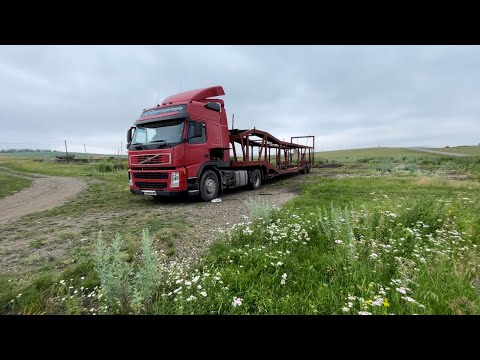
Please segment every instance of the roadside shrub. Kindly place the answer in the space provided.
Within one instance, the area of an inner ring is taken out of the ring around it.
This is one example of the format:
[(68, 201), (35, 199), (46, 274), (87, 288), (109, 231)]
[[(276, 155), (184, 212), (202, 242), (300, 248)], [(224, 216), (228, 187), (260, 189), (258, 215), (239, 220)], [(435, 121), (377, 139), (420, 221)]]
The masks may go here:
[(271, 205), (266, 202), (262, 200), (251, 200), (251, 199), (247, 201), (252, 219), (262, 219), (266, 224), (270, 223), (272, 214), (273, 213), (273, 209), (272, 205)]
[(365, 157), (367, 158), (363, 158), (357, 159), (357, 162), (362, 163), (370, 163), (375, 159), (372, 157)]
[(447, 157), (424, 157), (426, 158), (421, 158), (417, 160), (417, 163), (420, 165), (440, 165), (445, 162), (450, 162), (451, 160), (451, 158)]
[(322, 158), (317, 158), (319, 159), (315, 159), (315, 164), (319, 165), (323, 164), (327, 164), (329, 162), (328, 159)]
[(95, 165), (95, 169), (100, 172), (112, 172), (124, 170), (127, 168), (126, 164), (122, 162), (115, 162), (103, 161), (96, 164)]
[(394, 164), (392, 163), (380, 163), (376, 168), (377, 171), (384, 172), (392, 172), (392, 171), (394, 168)]
[(414, 164), (406, 164), (401, 167), (401, 170), (414, 172), (420, 169), (417, 168), (419, 167)]
[(151, 301), (156, 290), (162, 281), (163, 265), (157, 253), (154, 249), (147, 230), (143, 230), (142, 235), (142, 254), (136, 258), (137, 261), (129, 261), (129, 257), (123, 250), (123, 242), (120, 236), (116, 235), (111, 245), (107, 246), (103, 238), (101, 233), (99, 234), (95, 253), (95, 268), (98, 273), (101, 285), (100, 290), (105, 298), (104, 302), (112, 309), (116, 309), (120, 313), (141, 313)]

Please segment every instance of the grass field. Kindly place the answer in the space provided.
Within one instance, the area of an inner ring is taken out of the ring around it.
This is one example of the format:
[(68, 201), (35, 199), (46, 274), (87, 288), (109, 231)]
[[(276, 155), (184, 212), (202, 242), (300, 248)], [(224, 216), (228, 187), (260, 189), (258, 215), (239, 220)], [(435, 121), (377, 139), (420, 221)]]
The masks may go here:
[(30, 185), (31, 181), (26, 179), (21, 178), (1, 173), (0, 171), (0, 198), (11, 195), (17, 192)]
[(435, 154), (430, 154), (422, 152), (401, 148), (378, 147), (376, 148), (372, 148), (356, 149), (319, 152), (315, 153), (315, 158), (316, 162), (324, 161), (333, 162), (355, 162), (361, 159), (379, 159), (402, 160), (402, 158), (422, 158), (436, 156)]
[(457, 146), (459, 147), (441, 148), (433, 149), (435, 150), (452, 153), (456, 153), (472, 155), (479, 155), (480, 157), (480, 146)]
[[(161, 235), (165, 236), (163, 249), (192, 224), (181, 214), (149, 215), (150, 201), (129, 194), (125, 171), (103, 172), (98, 165), (44, 163), (30, 160), (14, 161), (0, 157), (0, 165), (23, 171), (90, 178), (95, 180), (81, 197), (61, 207), (29, 216), (6, 228), (10, 231), (23, 231), (33, 247), (42, 247), (42, 241), (28, 228), (29, 224), (48, 222), (68, 216), (78, 220), (92, 217), (77, 234), (66, 228), (54, 235), (58, 240), (74, 238), (79, 245), (62, 258), (43, 262), (36, 272), (6, 273), (0, 275), (0, 306), (2, 313), (33, 313), (104, 314), (130, 313), (153, 314), (480, 314), (480, 253), (480, 157), (456, 159), (400, 149), (374, 148), (320, 153), (324, 158), (344, 165), (330, 169), (316, 169), (308, 176), (281, 181), (278, 185), (296, 188), (300, 194), (285, 205), (283, 211), (274, 210), (261, 203), (250, 203), (251, 218), (234, 225), (213, 244), (198, 264), (164, 263), (165, 255), (154, 252), (161, 244)], [(112, 209), (123, 215), (99, 223), (95, 217)], [(89, 239), (80, 246), (82, 238)]]

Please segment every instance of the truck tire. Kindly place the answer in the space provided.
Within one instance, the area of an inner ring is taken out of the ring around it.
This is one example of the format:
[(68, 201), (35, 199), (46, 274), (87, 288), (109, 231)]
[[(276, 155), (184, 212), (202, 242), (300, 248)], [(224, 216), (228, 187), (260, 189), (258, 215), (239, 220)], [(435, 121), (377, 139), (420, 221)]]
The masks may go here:
[(260, 188), (262, 180), (262, 175), (260, 171), (261, 170), (255, 169), (251, 171), (250, 175), (250, 179), (251, 181), (250, 186), (253, 190), (257, 190)]
[(207, 170), (201, 175), (200, 186), (200, 195), (204, 201), (210, 201), (216, 198), (218, 194), (219, 190), (219, 181), (217, 176), (215, 172), (211, 170)]
[(310, 167), (307, 165), (305, 165), (299, 172), (302, 174), (308, 174), (310, 171)]

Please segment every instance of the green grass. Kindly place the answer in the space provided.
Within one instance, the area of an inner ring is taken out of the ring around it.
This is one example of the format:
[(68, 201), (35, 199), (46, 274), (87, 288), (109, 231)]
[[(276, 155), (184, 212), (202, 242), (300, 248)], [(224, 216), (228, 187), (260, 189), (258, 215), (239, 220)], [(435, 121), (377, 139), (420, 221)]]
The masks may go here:
[[(391, 149), (381, 156), (376, 148), (335, 155), (332, 159), (346, 165), (333, 169), (315, 169), (321, 175), (328, 173), (337, 177), (313, 176), (278, 182), (279, 186), (295, 186), (301, 193), (285, 205), (282, 211), (273, 211), (262, 203), (249, 203), (254, 220), (236, 225), (213, 244), (198, 264), (163, 267), (154, 293), (146, 300), (130, 287), (127, 303), (118, 305), (106, 289), (112, 289), (107, 271), (100, 279), (92, 255), (94, 246), (74, 248), (68, 259), (71, 263), (59, 271), (47, 265), (34, 277), (4, 274), (0, 276), (0, 307), (3, 313), (76, 313), (217, 314), (357, 314), (361, 312), (376, 314), (480, 314), (480, 279), (478, 273), (480, 265), (480, 158), (453, 158), (424, 154), (407, 155), (402, 149)], [(115, 254), (117, 269), (130, 269), (132, 278), (124, 277), (125, 285), (139, 284), (135, 274), (143, 273), (143, 279), (152, 279), (150, 271), (142, 268), (142, 229), (148, 229), (152, 240), (164, 245), (166, 255), (174, 253), (173, 242), (189, 224), (177, 215), (151, 216), (146, 210), (151, 204), (141, 198), (126, 199), (127, 184), (123, 172), (103, 173), (87, 168), (97, 183), (71, 204), (30, 216), (25, 224), (69, 214), (79, 218), (113, 209), (120, 211), (135, 209), (100, 226), (93, 222), (78, 235), (66, 230), (58, 233), (59, 239), (82, 235), (94, 240), (101, 229), (108, 246), (117, 232), (123, 239)], [(29, 246), (40, 249), (45, 246), (43, 241), (32, 238)], [(25, 163), (16, 169), (31, 169), (33, 163)], [(44, 164), (43, 171), (61, 171)]]
[[(213, 245), (200, 264), (192, 268), (177, 267), (165, 272), (153, 300), (139, 313), (176, 314), (356, 314), (362, 310), (377, 314), (475, 314), (480, 313), (480, 302), (474, 285), (480, 258), (476, 246), (480, 245), (480, 205), (479, 184), (474, 182), (457, 182), (439, 178), (380, 178), (323, 179), (307, 186), (304, 193), (286, 205), (283, 212), (273, 212), (268, 226), (261, 221), (241, 224), (222, 240)], [(92, 266), (87, 272), (85, 265), (70, 284), (79, 292), (84, 280), (78, 280), (80, 273), (92, 280), (97, 278)], [(32, 309), (36, 299), (33, 292), (26, 300), (15, 299), (22, 312)], [(85, 314), (92, 304), (84, 292), (74, 309)], [(39, 287), (53, 299), (57, 296), (52, 286), (47, 289)], [(68, 277), (64, 275), (48, 282), (43, 278), (43, 283), (52, 284)], [(65, 304), (57, 305), (56, 311), (65, 311)], [(100, 287), (94, 293), (97, 297), (103, 294)], [(261, 205), (257, 205), (251, 209), (258, 213)], [(110, 311), (95, 308), (97, 312), (106, 313)], [(97, 280), (91, 282), (93, 286), (101, 285)], [(133, 237), (140, 238), (138, 231)]]
[(31, 185), (31, 180), (26, 179), (1, 173), (0, 174), (0, 198), (8, 196), (13, 194)]
[(368, 148), (360, 149), (342, 150), (334, 151), (316, 152), (315, 157), (316, 163), (322, 159), (330, 162), (354, 162), (361, 159), (378, 158), (396, 159), (407, 158), (421, 158), (435, 156), (435, 155), (408, 149), (400, 148), (379, 147), (377, 148)]
[[(259, 221), (242, 225), (225, 240), (214, 245), (201, 266), (187, 273), (172, 274), (171, 285), (165, 284), (157, 301), (149, 310), (155, 313), (250, 314), (356, 314), (362, 310), (377, 314), (476, 314), (480, 312), (480, 299), (473, 285), (480, 262), (480, 255), (476, 247), (480, 244), (480, 197), (477, 188), (467, 186), (454, 189), (448, 182), (429, 184), (410, 179), (380, 179), (351, 179), (323, 181), (307, 187), (305, 193), (292, 201), (282, 213), (275, 213), (269, 226)], [(192, 282), (198, 275), (201, 289), (185, 285)], [(241, 305), (233, 306), (234, 298), (240, 298)], [(200, 291), (206, 291), (207, 296), (203, 297)], [(370, 305), (377, 300), (380, 306)], [(181, 287), (180, 294), (174, 292)], [(192, 295), (196, 299), (187, 301)]]
[(456, 153), (472, 155), (480, 155), (480, 146), (457, 146), (459, 147), (441, 148), (437, 148), (433, 150), (436, 150), (451, 153)]

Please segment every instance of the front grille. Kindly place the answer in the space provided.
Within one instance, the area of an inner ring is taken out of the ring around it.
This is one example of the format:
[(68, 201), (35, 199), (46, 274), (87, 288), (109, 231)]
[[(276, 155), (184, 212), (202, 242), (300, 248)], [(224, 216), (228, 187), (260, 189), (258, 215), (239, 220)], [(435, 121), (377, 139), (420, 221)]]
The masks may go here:
[(135, 183), (138, 188), (145, 189), (163, 189), (167, 187), (167, 183), (165, 182), (161, 183), (157, 182), (135, 182)]
[(135, 179), (168, 179), (168, 173), (164, 172), (140, 172), (136, 173), (133, 173)]
[(138, 165), (153, 165), (170, 164), (171, 162), (171, 155), (167, 153), (163, 154), (159, 154), (139, 155), (131, 155), (131, 164)]

